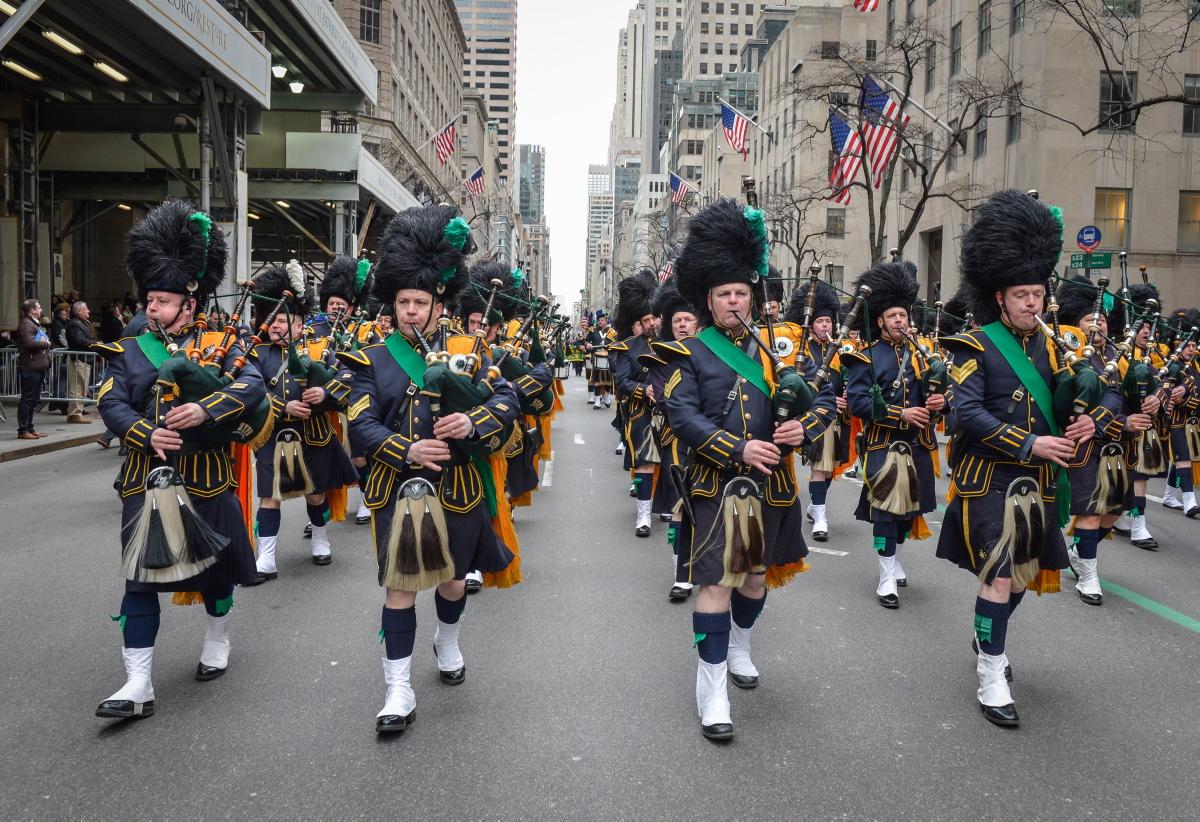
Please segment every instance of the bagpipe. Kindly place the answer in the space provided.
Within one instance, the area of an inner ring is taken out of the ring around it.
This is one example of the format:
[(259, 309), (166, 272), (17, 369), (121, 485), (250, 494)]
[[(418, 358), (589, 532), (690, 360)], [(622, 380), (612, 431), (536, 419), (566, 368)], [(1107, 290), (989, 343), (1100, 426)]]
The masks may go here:
[(1058, 281), (1055, 277), (1051, 284), (1047, 309), (1052, 321), (1049, 325), (1040, 317), (1036, 317), (1039, 330), (1055, 347), (1061, 363), (1065, 365), (1069, 372), (1057, 378), (1053, 395), (1053, 411), (1056, 421), (1061, 428), (1066, 428), (1074, 418), (1087, 413), (1100, 404), (1105, 387), (1091, 361), (1094, 351), (1089, 341), (1066, 337), (1062, 332), (1058, 318), (1058, 307), (1055, 294)]

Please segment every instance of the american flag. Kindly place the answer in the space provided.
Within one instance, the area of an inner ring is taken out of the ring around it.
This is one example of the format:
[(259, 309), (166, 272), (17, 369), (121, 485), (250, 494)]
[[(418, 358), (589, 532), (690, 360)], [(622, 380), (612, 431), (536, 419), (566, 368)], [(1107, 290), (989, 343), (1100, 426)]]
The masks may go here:
[(721, 117), (724, 133), (730, 146), (745, 157), (748, 153), (746, 144), (748, 128), (751, 122), (738, 111), (722, 101), (721, 106)]
[(860, 11), (865, 13), (875, 10), (879, 5), (879, 0), (854, 0), (853, 6)]
[(873, 176), (874, 187), (879, 188), (886, 170), (899, 145), (899, 138), (896, 127), (903, 129), (911, 119), (907, 114), (902, 114), (898, 103), (870, 77), (865, 76), (860, 105), (866, 123), (863, 130), (867, 152), (867, 156)]
[(485, 185), (483, 165), (482, 165), (464, 181), (463, 186), (470, 195), (479, 196), (483, 195)]
[(658, 278), (658, 280), (661, 284), (671, 277), (674, 272), (674, 266), (673, 261), (667, 260), (661, 268)]
[(677, 205), (683, 204), (690, 190), (690, 185), (674, 172), (669, 172), (669, 181), (672, 192), (672, 202)]
[(454, 121), (450, 121), (442, 130), (438, 132), (434, 139), (437, 157), (440, 164), (444, 165), (448, 159), (455, 151), (455, 139), (456, 131)]
[(862, 165), (862, 141), (858, 132), (839, 116), (835, 108), (831, 106), (829, 110), (830, 129), (833, 152), (837, 155), (830, 172), (829, 183), (833, 191), (830, 199), (842, 204), (849, 204), (851, 197), (851, 187)]

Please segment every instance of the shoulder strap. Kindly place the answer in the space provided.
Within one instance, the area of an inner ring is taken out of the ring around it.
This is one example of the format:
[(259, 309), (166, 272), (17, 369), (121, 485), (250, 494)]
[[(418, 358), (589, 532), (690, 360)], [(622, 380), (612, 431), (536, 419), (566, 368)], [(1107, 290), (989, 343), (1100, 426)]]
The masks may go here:
[(156, 369), (160, 368), (170, 355), (161, 340), (154, 333), (148, 332), (139, 335), (135, 338), (140, 350)]
[(707, 348), (726, 365), (769, 398), (774, 395), (767, 381), (763, 366), (735, 344), (713, 326), (706, 326), (697, 336), (697, 340)]
[(425, 361), (403, 338), (403, 334), (393, 333), (387, 339), (386, 346), (390, 354), (417, 387), (423, 389), (424, 385)]
[(1054, 437), (1060, 435), (1060, 429), (1054, 416), (1051, 389), (1008, 329), (999, 320), (982, 327), (982, 331), (992, 342), (1024, 386), (1044, 416)]

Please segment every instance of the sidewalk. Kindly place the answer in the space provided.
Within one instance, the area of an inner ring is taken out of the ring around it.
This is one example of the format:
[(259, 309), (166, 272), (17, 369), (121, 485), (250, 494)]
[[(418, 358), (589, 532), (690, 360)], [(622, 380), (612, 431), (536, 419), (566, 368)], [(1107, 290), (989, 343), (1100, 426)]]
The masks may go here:
[[(95, 421), (88, 425), (66, 423), (66, 417), (60, 414), (39, 413), (35, 415), (35, 427), (38, 432), (49, 436), (36, 440), (22, 440), (17, 438), (16, 406), (6, 401), (3, 409), (8, 418), (7, 422), (0, 420), (0, 463), (51, 452), (71, 447), (93, 443), (106, 428), (92, 405), (89, 416)], [(113, 447), (117, 447), (120, 443), (114, 440)]]

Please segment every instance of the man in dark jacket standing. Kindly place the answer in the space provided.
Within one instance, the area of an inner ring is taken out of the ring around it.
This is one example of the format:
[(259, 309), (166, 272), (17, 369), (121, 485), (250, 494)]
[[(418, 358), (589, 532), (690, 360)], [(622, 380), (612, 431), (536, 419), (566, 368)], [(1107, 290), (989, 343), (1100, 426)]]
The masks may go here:
[(68, 359), (68, 423), (87, 424), (93, 421), (85, 412), (83, 400), (86, 396), (91, 374), (91, 367), (88, 357), (84, 356), (91, 351), (91, 345), (96, 342), (95, 330), (90, 321), (90, 309), (85, 301), (76, 301), (71, 308), (71, 319), (66, 329), (67, 347), (71, 354)]
[(18, 408), (18, 439), (33, 440), (46, 436), (35, 431), (33, 419), (49, 365), (50, 339), (40, 323), (43, 308), (38, 300), (30, 299), (22, 303), (22, 316), (17, 330), (18, 358), (18, 367), (21, 385), (21, 397)]

